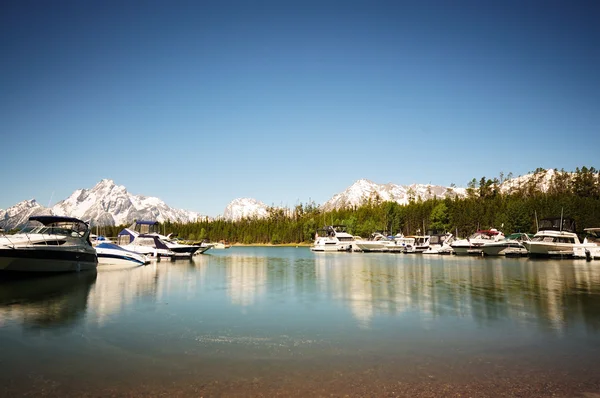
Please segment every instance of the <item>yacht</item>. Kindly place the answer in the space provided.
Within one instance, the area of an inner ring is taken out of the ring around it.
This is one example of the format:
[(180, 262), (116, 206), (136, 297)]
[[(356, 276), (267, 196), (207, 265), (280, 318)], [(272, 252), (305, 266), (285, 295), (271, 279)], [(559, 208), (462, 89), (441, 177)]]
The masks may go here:
[(575, 232), (575, 221), (569, 218), (556, 217), (543, 219), (540, 222), (538, 231), (530, 241), (523, 242), (530, 256), (551, 256), (570, 257), (574, 255), (574, 247), (580, 244), (580, 240)]
[(389, 237), (379, 232), (372, 233), (370, 239), (359, 239), (354, 241), (353, 246), (353, 251), (368, 252), (396, 252), (400, 253), (404, 251), (405, 247), (400, 243), (393, 237)]
[(122, 247), (110, 242), (100, 242), (95, 247), (99, 264), (122, 265), (143, 265), (149, 263), (149, 260), (145, 254), (127, 250)]
[(528, 254), (527, 250), (523, 243), (525, 241), (529, 241), (534, 236), (526, 233), (513, 233), (498, 241), (485, 243), (481, 248), (483, 255), (490, 256), (516, 256), (514, 257), (525, 256)]
[(574, 246), (573, 251), (575, 257), (580, 258), (586, 258), (588, 261), (594, 259), (600, 259), (600, 228), (587, 228), (583, 230), (586, 234), (583, 243)]
[(147, 256), (156, 258), (167, 257), (173, 259), (186, 258), (190, 258), (202, 247), (194, 245), (184, 245), (168, 242), (162, 239), (158, 236), (154, 234), (138, 234), (129, 244), (121, 245), (122, 248), (134, 252), (143, 254)]
[(451, 244), (454, 239), (453, 235), (450, 233), (446, 233), (444, 234), (430, 234), (430, 238), (429, 245), (426, 250), (423, 251), (422, 254), (438, 254), (442, 255), (447, 254), (453, 254), (454, 250), (452, 249)]
[(157, 257), (186, 258), (190, 258), (195, 254), (203, 253), (213, 247), (210, 245), (191, 245), (180, 243), (170, 234), (167, 236), (159, 233), (159, 223), (156, 221), (137, 221), (131, 226), (120, 231), (118, 235), (118, 241), (119, 245), (128, 250), (144, 254), (148, 256)]
[(406, 246), (404, 252), (407, 253), (422, 253), (427, 250), (430, 244), (431, 236), (429, 235), (410, 235), (405, 238), (412, 238), (412, 243)]
[(33, 273), (76, 272), (96, 269), (98, 262), (96, 251), (92, 246), (89, 238), (90, 232), (88, 224), (76, 218), (57, 216), (32, 216), (24, 228), (17, 234), (0, 236), (0, 272), (26, 272)]
[(491, 229), (487, 230), (479, 230), (466, 239), (456, 240), (451, 244), (451, 246), (456, 255), (482, 255), (482, 246), (487, 243), (496, 242), (504, 238), (504, 234), (496, 229)]
[(353, 244), (355, 241), (354, 236), (346, 232), (346, 227), (342, 225), (329, 225), (331, 226), (326, 226), (322, 229), (317, 231), (315, 235), (315, 240), (313, 246), (311, 246), (310, 250), (316, 252), (338, 252), (351, 251), (353, 248)]

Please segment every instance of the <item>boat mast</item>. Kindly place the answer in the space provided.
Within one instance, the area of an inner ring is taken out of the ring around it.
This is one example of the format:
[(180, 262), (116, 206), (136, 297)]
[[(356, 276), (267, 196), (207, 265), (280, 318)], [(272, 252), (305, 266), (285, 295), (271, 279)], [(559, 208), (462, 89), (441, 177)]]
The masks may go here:
[(561, 233), (562, 232), (563, 222), (563, 214), (564, 208), (561, 208), (561, 214), (560, 225), (559, 229)]

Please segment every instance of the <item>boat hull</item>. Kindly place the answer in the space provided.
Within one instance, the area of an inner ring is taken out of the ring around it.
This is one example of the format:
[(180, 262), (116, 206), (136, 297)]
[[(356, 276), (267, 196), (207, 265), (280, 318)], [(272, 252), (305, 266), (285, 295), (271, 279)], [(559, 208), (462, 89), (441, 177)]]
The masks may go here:
[(451, 246), (456, 255), (482, 255), (482, 250), (481, 245), (453, 245)]
[(4, 249), (0, 250), (0, 272), (48, 273), (61, 272), (78, 272), (96, 269), (98, 262), (97, 256), (95, 252), (83, 251), (66, 251), (61, 248), (54, 249), (50, 248), (39, 249), (37, 248), (20, 248), (16, 249)]
[(137, 253), (121, 253), (117, 251), (114, 252), (97, 250), (98, 261), (99, 265), (143, 265), (149, 263), (149, 262), (145, 256)]
[(566, 243), (546, 242), (539, 242), (523, 242), (530, 256), (539, 257), (547, 257), (558, 256), (562, 257), (567, 256), (573, 256), (574, 252), (573, 253), (574, 245)]

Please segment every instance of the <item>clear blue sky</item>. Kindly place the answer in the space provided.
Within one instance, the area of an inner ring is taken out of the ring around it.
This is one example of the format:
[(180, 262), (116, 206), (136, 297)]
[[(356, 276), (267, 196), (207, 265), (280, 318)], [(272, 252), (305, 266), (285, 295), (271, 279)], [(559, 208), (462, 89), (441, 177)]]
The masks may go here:
[(69, 1), (3, 1), (0, 5), (0, 180), (2, 184), (0, 208), (5, 209), (23, 200), (34, 198), (43, 205), (54, 204), (79, 188), (91, 188), (102, 178), (112, 179), (133, 193), (159, 197), (171, 206), (216, 216), (236, 197), (252, 197), (268, 204), (292, 206), (312, 200), (320, 204), (362, 177), (378, 183), (425, 183), (464, 186), (473, 178), (498, 177), (500, 173), (522, 175), (539, 167), (572, 170), (579, 166), (600, 167), (600, 4), (596, 1), (268, 1)]

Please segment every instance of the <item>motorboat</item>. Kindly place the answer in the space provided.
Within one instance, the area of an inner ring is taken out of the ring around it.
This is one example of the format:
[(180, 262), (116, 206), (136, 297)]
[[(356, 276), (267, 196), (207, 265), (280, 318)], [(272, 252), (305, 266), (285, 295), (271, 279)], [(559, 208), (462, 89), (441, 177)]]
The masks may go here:
[(446, 255), (453, 254), (455, 250), (450, 246), (454, 239), (453, 235), (450, 233), (443, 234), (430, 234), (429, 246), (421, 254), (431, 254)]
[(548, 218), (540, 220), (538, 231), (530, 241), (522, 241), (530, 256), (538, 256), (547, 257), (551, 256), (570, 257), (574, 256), (574, 248), (581, 243), (575, 231), (575, 222), (570, 218), (557, 217), (555, 218)]
[(316, 252), (343, 252), (352, 250), (355, 240), (354, 236), (346, 232), (346, 227), (342, 225), (330, 225), (318, 230), (315, 235), (315, 240), (313, 246), (311, 246), (310, 250)]
[(221, 249), (219, 250), (227, 249), (231, 248), (231, 244), (227, 241), (221, 240), (221, 241), (213, 243), (211, 243), (213, 249)]
[(380, 232), (376, 232), (371, 235), (370, 239), (359, 239), (354, 241), (353, 246), (353, 251), (368, 252), (396, 252), (400, 253), (404, 251), (405, 247), (397, 242), (393, 236), (387, 236)]
[(527, 250), (523, 243), (524, 241), (528, 241), (532, 239), (533, 235), (525, 233), (513, 233), (498, 241), (485, 243), (481, 248), (483, 255), (490, 256), (515, 256), (513, 257), (525, 256), (528, 254)]
[(139, 234), (128, 244), (120, 246), (127, 250), (143, 254), (150, 257), (157, 258), (165, 257), (173, 259), (184, 258), (191, 258), (195, 252), (199, 250), (201, 246), (191, 245), (184, 245), (165, 241), (155, 234)]
[(581, 258), (586, 258), (588, 261), (594, 259), (600, 259), (600, 228), (585, 228), (584, 231), (586, 234), (582, 243), (574, 246), (573, 251), (574, 257)]
[(90, 231), (87, 223), (76, 218), (59, 216), (32, 216), (21, 231), (13, 235), (0, 235), (0, 272), (20, 272), (39, 273), (76, 272), (96, 269), (98, 262), (97, 255), (89, 239)]
[(136, 221), (132, 226), (125, 228), (118, 233), (118, 242), (120, 246), (128, 250), (154, 257), (189, 258), (195, 254), (203, 253), (211, 248), (213, 245), (192, 245), (180, 243), (172, 234), (165, 236), (159, 232), (159, 223), (156, 221)]
[(145, 254), (127, 250), (122, 247), (110, 242), (102, 242), (95, 246), (99, 264), (122, 265), (143, 265), (150, 262)]
[(412, 238), (412, 244), (406, 245), (404, 253), (422, 253), (427, 250), (430, 244), (431, 236), (429, 235), (410, 235), (406, 238)]
[(451, 245), (456, 255), (482, 255), (482, 246), (487, 243), (496, 242), (505, 238), (504, 234), (496, 229), (492, 228), (487, 230), (478, 230), (466, 239), (455, 240)]

